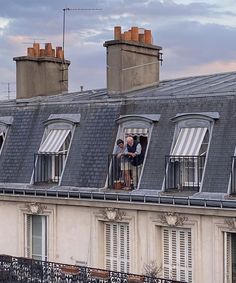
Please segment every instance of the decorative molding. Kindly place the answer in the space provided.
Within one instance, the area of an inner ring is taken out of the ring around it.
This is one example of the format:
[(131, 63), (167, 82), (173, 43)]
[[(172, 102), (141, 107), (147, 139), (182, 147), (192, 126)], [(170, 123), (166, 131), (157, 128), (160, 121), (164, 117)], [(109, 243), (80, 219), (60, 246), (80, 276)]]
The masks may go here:
[(28, 212), (32, 214), (43, 214), (45, 210), (47, 207), (39, 203), (36, 202), (32, 203), (28, 204), (28, 203), (25, 205)]
[(185, 216), (181, 216), (177, 213), (173, 212), (167, 212), (169, 213), (164, 213), (159, 216), (161, 223), (167, 225), (171, 227), (182, 226), (184, 225), (184, 221), (185, 223), (188, 219), (189, 218)]
[(102, 215), (105, 220), (114, 221), (122, 220), (123, 218), (126, 214), (125, 212), (118, 210), (120, 209), (114, 208), (105, 208), (100, 211)]
[(226, 223), (224, 224), (227, 224), (230, 230), (235, 230), (236, 228), (236, 218), (226, 218), (224, 222)]

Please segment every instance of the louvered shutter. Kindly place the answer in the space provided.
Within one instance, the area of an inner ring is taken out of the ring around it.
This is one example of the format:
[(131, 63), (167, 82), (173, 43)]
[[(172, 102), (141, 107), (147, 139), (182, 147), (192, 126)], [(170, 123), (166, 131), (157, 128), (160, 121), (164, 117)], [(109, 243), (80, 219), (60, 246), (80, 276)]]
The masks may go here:
[(31, 249), (32, 233), (32, 216), (27, 214), (25, 217), (25, 255), (26, 257), (30, 257), (32, 256)]
[(105, 226), (105, 241), (106, 241), (105, 245), (106, 249), (105, 254), (105, 261), (106, 269), (111, 270), (124, 272), (128, 272), (130, 267), (129, 259), (130, 255), (129, 240), (129, 228), (128, 224), (118, 223), (106, 223)]
[(231, 234), (226, 232), (224, 234), (224, 282), (227, 283), (231, 283), (232, 281), (232, 270), (231, 268), (232, 264), (231, 257), (232, 251), (231, 246), (232, 248), (231, 241)]
[(187, 230), (183, 230), (175, 229), (163, 228), (163, 251), (164, 273), (164, 277), (167, 279), (172, 279), (177, 280), (186, 281), (190, 283), (192, 282), (192, 248), (191, 231)]
[(129, 272), (130, 267), (129, 264), (130, 251), (129, 250), (129, 226), (126, 224), (120, 224), (120, 230), (119, 228), (120, 234), (120, 271), (123, 272)]
[(106, 245), (105, 243), (106, 249), (106, 253), (105, 251), (106, 257), (106, 269), (111, 270), (117, 271), (118, 267), (118, 228), (117, 224), (113, 223), (106, 223), (105, 225), (105, 229)]
[(163, 231), (163, 253), (164, 271), (164, 278), (171, 278), (170, 274), (171, 270), (171, 260), (170, 243), (170, 239), (169, 230), (165, 229)]

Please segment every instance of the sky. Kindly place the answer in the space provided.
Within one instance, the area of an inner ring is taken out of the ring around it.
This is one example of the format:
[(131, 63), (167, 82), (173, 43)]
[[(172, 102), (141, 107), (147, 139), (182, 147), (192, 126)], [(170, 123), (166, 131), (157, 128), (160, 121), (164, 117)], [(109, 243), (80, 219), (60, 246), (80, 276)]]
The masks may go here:
[[(65, 57), (72, 62), (69, 68), (69, 91), (79, 91), (82, 85), (84, 90), (106, 88), (106, 49), (102, 46), (105, 41), (113, 39), (113, 26), (121, 26), (123, 31), (127, 30), (134, 26), (152, 30), (153, 44), (163, 47), (163, 63), (160, 69), (160, 79), (162, 80), (206, 74), (236, 71), (236, 0), (115, 0), (0, 0), (0, 99), (15, 98), (16, 81), (15, 77), (16, 67), (12, 57), (26, 56), (27, 47), (31, 47), (34, 42), (39, 42), (43, 49), (45, 42), (51, 42), (53, 46), (62, 46), (63, 16), (63, 9), (67, 8), (74, 9), (66, 12), (65, 19)], [(82, 10), (84, 9), (96, 9), (94, 10)]]

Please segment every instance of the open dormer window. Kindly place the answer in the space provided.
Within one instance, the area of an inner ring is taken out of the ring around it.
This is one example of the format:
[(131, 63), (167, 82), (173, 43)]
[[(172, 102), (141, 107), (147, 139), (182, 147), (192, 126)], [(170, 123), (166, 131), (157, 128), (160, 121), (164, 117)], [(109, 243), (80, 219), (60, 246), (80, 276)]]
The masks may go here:
[(0, 132), (0, 151), (2, 147), (5, 139), (5, 132), (1, 131), (3, 132)]
[(206, 160), (212, 126), (214, 120), (213, 115), (208, 115), (201, 113), (197, 113), (193, 114), (188, 114), (179, 115), (173, 119), (176, 124), (175, 134), (171, 152), (169, 156), (166, 156), (166, 161), (165, 190), (199, 190), (202, 182)]
[(76, 116), (77, 118), (77, 124), (79, 120), (75, 113), (74, 117), (73, 114), (69, 115), (63, 114), (61, 115), (54, 115), (45, 122), (45, 132), (40, 146), (37, 154), (35, 154), (35, 162), (34, 179), (34, 183), (60, 183), (61, 178), (63, 173), (68, 155), (76, 121)]
[[(116, 142), (114, 149), (113, 154), (109, 156), (109, 166), (108, 183), (108, 187), (113, 189), (122, 188), (126, 190), (129, 190), (138, 188), (140, 183), (142, 172), (143, 167), (145, 162), (145, 158), (153, 126), (153, 122), (159, 121), (160, 115), (156, 114), (151, 114), (147, 115), (143, 114), (144, 115), (129, 115), (121, 116), (118, 120), (119, 127)], [(123, 143), (119, 142), (123, 140)]]
[(9, 116), (4, 116), (6, 117), (0, 117), (0, 154), (3, 148), (3, 144), (4, 145), (7, 133), (9, 127), (12, 123), (13, 121), (13, 117)]

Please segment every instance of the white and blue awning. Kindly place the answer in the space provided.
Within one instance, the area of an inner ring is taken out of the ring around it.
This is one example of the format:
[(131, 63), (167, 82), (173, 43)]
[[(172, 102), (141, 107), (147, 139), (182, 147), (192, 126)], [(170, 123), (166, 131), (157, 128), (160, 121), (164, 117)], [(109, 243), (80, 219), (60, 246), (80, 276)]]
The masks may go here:
[(202, 128), (198, 127), (200, 128), (181, 128), (180, 132), (175, 145), (171, 154), (171, 155), (176, 156), (198, 156), (199, 154), (200, 148), (202, 144), (205, 135), (207, 131), (207, 128)]
[(65, 141), (67, 137), (70, 132), (70, 130), (54, 129), (55, 130), (50, 130), (49, 134), (41, 145), (39, 149), (39, 153), (58, 153), (60, 149)]

